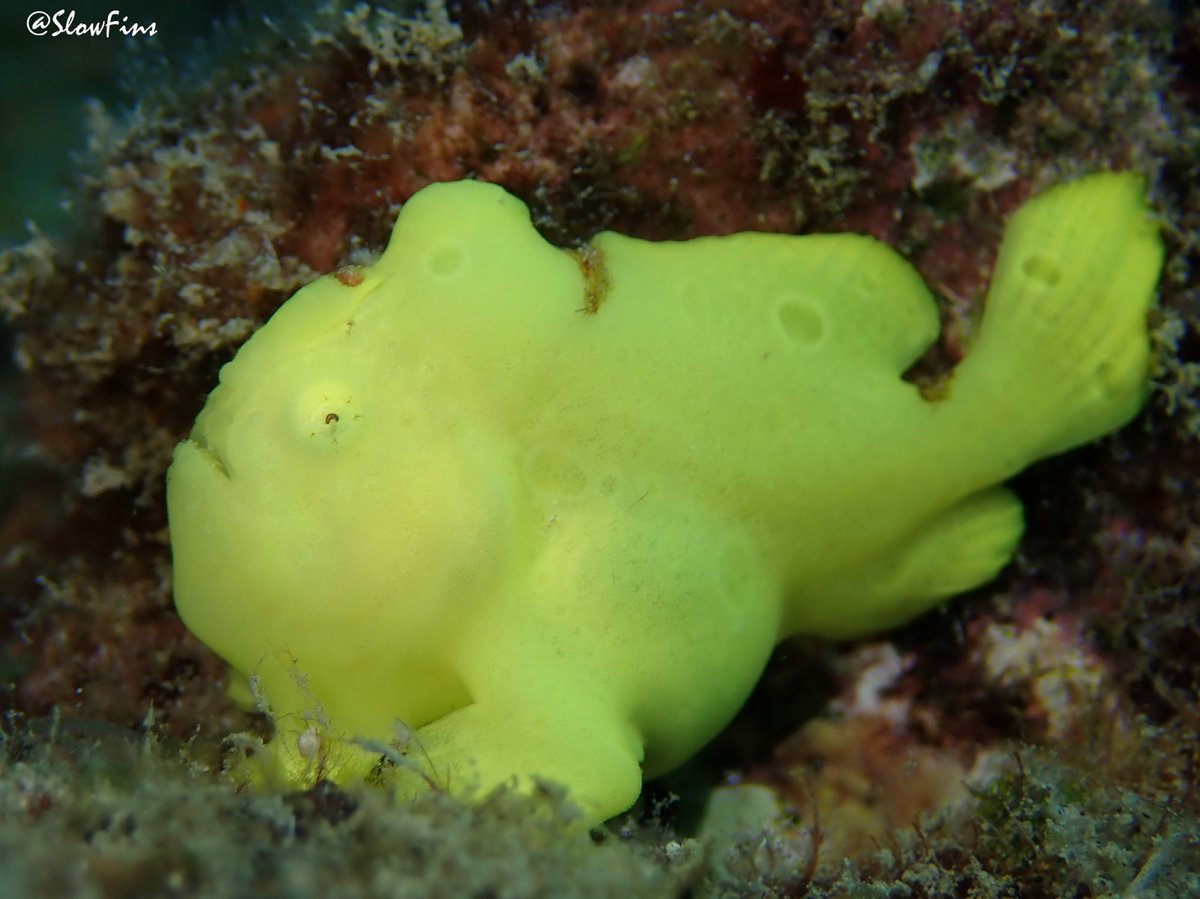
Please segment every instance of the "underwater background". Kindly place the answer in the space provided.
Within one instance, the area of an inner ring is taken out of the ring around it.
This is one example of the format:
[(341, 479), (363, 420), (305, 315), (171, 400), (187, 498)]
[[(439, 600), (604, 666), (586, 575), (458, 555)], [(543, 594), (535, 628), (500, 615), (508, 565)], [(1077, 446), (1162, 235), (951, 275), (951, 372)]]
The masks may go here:
[[(443, 3), (121, 4), (125, 25), (155, 23), (157, 35), (33, 36), (26, 23), (39, 6), (0, 2), (0, 312), (4, 352), (0, 502), (0, 896), (460, 896), (1166, 897), (1200, 895), (1200, 489), (1200, 13), (1191, 2), (911, 0), (601, 0), (461, 0)], [(533, 798), (502, 792), (472, 805), (435, 791), (413, 804), (326, 783), (284, 796), (246, 790), (230, 760), (271, 735), (269, 720), (229, 699), (222, 663), (184, 630), (172, 607), (162, 474), (225, 360), (298, 286), (381, 248), (400, 203), (427, 182), (471, 176), (501, 184), (527, 202), (547, 239), (574, 246), (603, 228), (664, 240), (748, 230), (871, 233), (911, 259), (938, 296), (945, 332), (913, 377), (937, 380), (969, 343), (1006, 216), (1037, 189), (1107, 167), (1143, 173), (1169, 249), (1153, 330), (1153, 391), (1143, 415), (1117, 435), (1032, 468), (1012, 485), (1026, 505), (1027, 536), (1002, 577), (895, 632), (852, 644), (797, 640), (780, 648), (745, 710), (698, 759), (647, 789), (639, 807), (599, 829), (573, 828), (570, 802), (553, 789)], [(76, 23), (104, 23), (113, 5), (78, 4)]]

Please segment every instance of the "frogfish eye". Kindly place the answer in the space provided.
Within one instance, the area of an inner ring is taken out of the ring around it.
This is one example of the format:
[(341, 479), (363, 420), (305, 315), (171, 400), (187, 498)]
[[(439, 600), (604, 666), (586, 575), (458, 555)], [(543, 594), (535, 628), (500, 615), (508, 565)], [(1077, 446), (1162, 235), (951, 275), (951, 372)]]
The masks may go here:
[(345, 384), (325, 382), (306, 389), (296, 400), (293, 417), (293, 427), (298, 439), (315, 449), (325, 451), (337, 451), (356, 439), (361, 431), (363, 420), (362, 402), (351, 387)]

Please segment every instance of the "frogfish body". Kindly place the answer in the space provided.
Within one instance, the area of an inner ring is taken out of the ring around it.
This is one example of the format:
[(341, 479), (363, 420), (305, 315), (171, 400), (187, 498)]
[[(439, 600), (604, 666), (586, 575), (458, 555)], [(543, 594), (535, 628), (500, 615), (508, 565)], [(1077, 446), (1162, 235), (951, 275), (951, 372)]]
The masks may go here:
[(559, 250), (538, 236), (522, 203), (497, 186), (474, 182), (432, 184), (405, 204), (387, 249), (373, 266), (323, 277), (295, 294), (229, 361), (167, 475), (176, 604), (186, 625), (256, 687), (276, 722), (270, 765), (286, 781), (391, 779), (401, 792), (429, 782), (453, 788), (557, 780), (594, 821), (630, 807), (646, 777), (677, 766), (715, 734), (745, 701), (776, 642), (795, 633), (848, 638), (906, 622), (946, 598), (992, 579), (1011, 557), (1022, 530), (1021, 505), (1002, 483), (1033, 461), (1095, 439), (1133, 418), (1147, 396), (1147, 321), (1163, 252), (1136, 175), (1099, 174), (1054, 189), (1028, 202), (1009, 222), (976, 338), (936, 399), (900, 377), (939, 335), (937, 306), (913, 267), (868, 236), (746, 234), (659, 244), (603, 232), (581, 251)]

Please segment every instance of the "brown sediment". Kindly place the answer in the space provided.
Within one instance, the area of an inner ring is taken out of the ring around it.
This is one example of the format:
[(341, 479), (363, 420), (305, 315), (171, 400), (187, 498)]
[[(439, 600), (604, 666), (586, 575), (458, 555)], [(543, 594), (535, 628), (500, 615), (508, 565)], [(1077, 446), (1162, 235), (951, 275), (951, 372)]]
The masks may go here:
[(584, 314), (593, 315), (598, 312), (610, 290), (611, 286), (602, 251), (590, 243), (570, 252), (579, 268), (584, 281), (584, 302), (581, 310)]

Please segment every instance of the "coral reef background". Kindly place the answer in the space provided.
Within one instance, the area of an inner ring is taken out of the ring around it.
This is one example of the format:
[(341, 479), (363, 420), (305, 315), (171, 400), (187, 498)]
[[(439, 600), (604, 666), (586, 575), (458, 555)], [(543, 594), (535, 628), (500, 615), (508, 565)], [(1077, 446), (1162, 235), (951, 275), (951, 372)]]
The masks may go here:
[[(0, 763), (0, 896), (264, 895), (979, 896), (1182, 896), (1200, 894), (1197, 709), (1200, 687), (1200, 83), (1200, 14), (1188, 2), (911, 0), (673, 2), (668, 0), (464, 0), (425, 7), (327, 3), (245, 12), (201, 48), (135, 52), (135, 97), (88, 106), (86, 150), (71, 165), (68, 217), (0, 254), (0, 310), (14, 339), (0, 523), (0, 691), (6, 714)], [(543, 234), (567, 246), (605, 227), (654, 239), (748, 230), (870, 232), (911, 258), (940, 297), (945, 338), (910, 376), (933, 385), (969, 341), (1005, 216), (1035, 190), (1084, 171), (1112, 167), (1144, 172), (1170, 253), (1153, 326), (1157, 357), (1152, 398), (1142, 418), (1106, 441), (1040, 465), (1017, 481), (1030, 523), (1019, 557), (999, 580), (894, 634), (851, 646), (799, 641), (781, 648), (747, 709), (697, 761), (654, 786), (636, 811), (588, 834), (553, 788), (533, 799), (499, 795), (473, 807), (434, 793), (413, 807), (327, 785), (283, 798), (242, 792), (228, 760), (269, 735), (269, 723), (227, 699), (220, 662), (186, 633), (172, 610), (162, 473), (225, 360), (291, 292), (325, 270), (373, 258), (402, 202), (426, 182), (467, 176), (498, 182), (527, 201)], [(44, 139), (28, 131), (21, 150), (34, 153)]]

